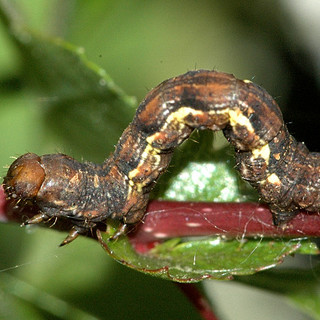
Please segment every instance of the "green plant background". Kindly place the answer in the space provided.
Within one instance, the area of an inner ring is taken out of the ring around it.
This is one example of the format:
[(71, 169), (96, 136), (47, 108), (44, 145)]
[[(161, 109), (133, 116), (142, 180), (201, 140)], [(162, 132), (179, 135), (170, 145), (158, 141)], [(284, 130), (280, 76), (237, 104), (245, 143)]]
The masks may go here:
[[(77, 46), (85, 48), (87, 58), (106, 70), (108, 74), (123, 91), (140, 101), (151, 88), (165, 79), (195, 68), (217, 69), (235, 74), (239, 78), (252, 78), (279, 99), (283, 110), (287, 108), (295, 70), (284, 57), (285, 50), (295, 50), (298, 45), (287, 35), (284, 21), (290, 25), (290, 20), (277, 1), (270, 1), (268, 5), (248, 0), (244, 6), (237, 1), (230, 1), (226, 4), (216, 1), (93, 1), (61, 1), (21, 0), (13, 1), (25, 16), (26, 24), (36, 32), (54, 37), (58, 36)], [(107, 257), (101, 248), (92, 240), (80, 239), (65, 248), (56, 248), (65, 235), (49, 230), (20, 228), (15, 224), (0, 224), (0, 319), (92, 319), (96, 318), (119, 319), (198, 319), (199, 317), (173, 283), (148, 277), (121, 266)], [(118, 112), (123, 112), (122, 122), (114, 124), (115, 128), (104, 128), (102, 119), (113, 115), (103, 113), (103, 99), (92, 99), (92, 113), (70, 111), (69, 117), (63, 103), (53, 114), (46, 110), (48, 102), (55, 99), (47, 85), (45, 95), (40, 86), (53, 83), (53, 79), (34, 79), (34, 70), (28, 69), (2, 23), (0, 29), (0, 121), (1, 143), (0, 168), (11, 163), (11, 157), (30, 151), (40, 154), (58, 152), (65, 152), (77, 158), (101, 162), (112, 149), (120, 134), (132, 117), (136, 104), (135, 99), (124, 97), (125, 103), (116, 102)], [(289, 319), (305, 319), (305, 315), (299, 315), (295, 310), (272, 306), (278, 298), (270, 296), (262, 298), (271, 301), (271, 308), (261, 312), (259, 319), (265, 313), (266, 319), (284, 319), (284, 311)], [(241, 314), (240, 306), (235, 306), (237, 296), (230, 296), (219, 312), (227, 317), (229, 304)], [(255, 305), (248, 293), (249, 306), (242, 306), (247, 317), (254, 317)], [(79, 106), (93, 94), (85, 89), (78, 93)], [(73, 98), (76, 93), (64, 87), (63, 83), (55, 83), (55, 87)], [(212, 282), (204, 286), (216, 286), (221, 289), (215, 293), (218, 297), (229, 289)], [(97, 126), (87, 127), (82, 125), (86, 116), (93, 117), (92, 122)], [(48, 68), (48, 74), (56, 74), (58, 70), (51, 69), (49, 64), (38, 68)], [(293, 275), (291, 279), (299, 280), (299, 275)], [(5, 175), (5, 169), (1, 170), (1, 176)], [(306, 303), (301, 309), (309, 308)]]

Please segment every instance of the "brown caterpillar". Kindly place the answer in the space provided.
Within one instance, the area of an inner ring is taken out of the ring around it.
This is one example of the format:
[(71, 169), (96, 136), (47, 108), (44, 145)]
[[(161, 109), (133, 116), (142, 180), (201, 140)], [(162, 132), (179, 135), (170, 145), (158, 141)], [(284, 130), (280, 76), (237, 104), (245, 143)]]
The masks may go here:
[(132, 122), (123, 133), (113, 154), (101, 165), (90, 163), (80, 163), (68, 156), (61, 154), (44, 155), (40, 157), (31, 153), (23, 155), (12, 164), (4, 180), (4, 188), (9, 198), (17, 200), (17, 205), (21, 206), (30, 202), (37, 205), (40, 213), (23, 224), (30, 224), (45, 221), (53, 217), (71, 219), (73, 226), (69, 235), (62, 244), (66, 244), (108, 218), (119, 219), (124, 225), (137, 223), (143, 218), (151, 190), (159, 177), (168, 167), (174, 149), (186, 139), (194, 129), (222, 130), (229, 141), (235, 147), (237, 167), (243, 179), (247, 180), (259, 193), (262, 200), (269, 204), (276, 224), (288, 221), (301, 209), (318, 213), (320, 209), (320, 153), (310, 153), (303, 143), (298, 143), (289, 133), (283, 121), (281, 112), (275, 101), (264, 89), (249, 81), (236, 79), (233, 75), (214, 71), (198, 70), (187, 73), (165, 81), (151, 91), (141, 103)]

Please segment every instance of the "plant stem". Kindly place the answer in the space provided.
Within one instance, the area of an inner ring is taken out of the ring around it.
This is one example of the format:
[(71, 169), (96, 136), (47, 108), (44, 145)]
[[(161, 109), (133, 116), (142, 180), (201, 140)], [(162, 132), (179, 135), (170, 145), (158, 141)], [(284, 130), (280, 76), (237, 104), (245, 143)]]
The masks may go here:
[(205, 320), (218, 320), (217, 316), (214, 314), (209, 302), (205, 295), (202, 292), (199, 288), (197, 284), (191, 283), (175, 283), (181, 290), (185, 295), (198, 311), (201, 317)]
[[(144, 221), (135, 227), (133, 232), (128, 235), (135, 244), (147, 245), (150, 243), (176, 237), (207, 236), (222, 236), (228, 238), (266, 237), (275, 238), (320, 237), (320, 214), (302, 212), (284, 226), (275, 226), (272, 221), (272, 216), (268, 207), (262, 204), (254, 203), (218, 203), (159, 201), (154, 200), (150, 201)], [(30, 216), (30, 212), (20, 211), (15, 211), (10, 203), (6, 201), (2, 186), (0, 189), (0, 221), (4, 222), (9, 221), (13, 221), (22, 222), (21, 217), (26, 215)], [(60, 230), (64, 230), (70, 227), (64, 223), (60, 224), (58, 223), (52, 227)], [(35, 214), (31, 212), (31, 216)]]

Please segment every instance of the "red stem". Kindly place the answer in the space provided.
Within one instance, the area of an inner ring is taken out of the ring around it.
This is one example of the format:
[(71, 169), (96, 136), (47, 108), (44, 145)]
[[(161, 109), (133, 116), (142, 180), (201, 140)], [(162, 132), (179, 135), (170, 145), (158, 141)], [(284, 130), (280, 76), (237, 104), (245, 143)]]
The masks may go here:
[(216, 317), (212, 310), (209, 302), (203, 293), (199, 290), (197, 285), (192, 283), (175, 283), (181, 290), (189, 300), (195, 307), (204, 320), (218, 320), (217, 315)]
[[(130, 233), (130, 237), (134, 243), (150, 243), (168, 238), (178, 237), (203, 236), (208, 236), (217, 235), (229, 238), (254, 237), (258, 236), (271, 237), (286, 237), (290, 238), (299, 237), (320, 237), (320, 215), (302, 212), (284, 226), (280, 227), (274, 226), (271, 213), (268, 207), (264, 205), (255, 203), (215, 203), (193, 202), (181, 202), (159, 201), (150, 201), (144, 221), (136, 227), (134, 232)], [(14, 212), (10, 206), (10, 203), (6, 202), (4, 193), (2, 187), (0, 189), (0, 221), (22, 221), (21, 216), (26, 214), (26, 212)], [(57, 223), (57, 229), (64, 229)]]
[(258, 236), (271, 237), (318, 237), (320, 236), (320, 215), (302, 212), (285, 225), (280, 227), (273, 224), (271, 212), (266, 205), (255, 203), (220, 203), (186, 202), (151, 201), (148, 207), (144, 223), (140, 225), (135, 232), (134, 237), (135, 241), (150, 242), (173, 237), (198, 236), (219, 235), (229, 238), (254, 237)]

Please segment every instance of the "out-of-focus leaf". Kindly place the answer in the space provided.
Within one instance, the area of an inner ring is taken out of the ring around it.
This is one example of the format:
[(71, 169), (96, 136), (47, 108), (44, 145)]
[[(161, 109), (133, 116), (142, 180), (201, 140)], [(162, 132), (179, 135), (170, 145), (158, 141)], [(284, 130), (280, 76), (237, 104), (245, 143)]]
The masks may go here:
[[(0, 275), (1, 284), (5, 284), (1, 287), (0, 292), (6, 292), (5, 304), (0, 303), (1, 309), (0, 316), (6, 313), (6, 318), (15, 319), (27, 319), (28, 317), (31, 319), (43, 319), (40, 312), (37, 312), (36, 307), (43, 312), (43, 314), (62, 319), (66, 318), (71, 319), (97, 320), (98, 318), (75, 307), (71, 304), (48, 293), (24, 281), (12, 276), (6, 273)], [(15, 308), (10, 308), (10, 304), (14, 304)], [(27, 312), (28, 315), (24, 314)]]
[(44, 92), (49, 95), (43, 98), (47, 106), (44, 116), (47, 124), (58, 132), (62, 132), (62, 137), (68, 139), (68, 143), (72, 144), (72, 148), (80, 151), (83, 156), (90, 160), (102, 159), (110, 152), (124, 129), (130, 121), (134, 112), (135, 100), (128, 97), (117, 87), (104, 71), (86, 60), (82, 49), (74, 47), (60, 40), (52, 40), (40, 39), (34, 36), (31, 41), (23, 48), (30, 53), (27, 65), (35, 68), (35, 75), (42, 83)]
[(320, 267), (317, 265), (310, 269), (297, 268), (291, 269), (286, 268), (274, 270), (269, 270), (263, 273), (256, 274), (250, 277), (237, 277), (236, 279), (241, 282), (245, 283), (264, 289), (283, 294), (288, 297), (289, 300), (295, 307), (308, 314), (315, 319), (320, 319), (320, 295), (318, 278), (320, 273)]
[[(252, 201), (257, 200), (257, 194), (255, 190), (241, 179), (239, 175), (235, 170), (234, 152), (232, 147), (222, 147), (226, 145), (226, 140), (220, 133), (216, 134), (209, 131), (205, 131), (201, 132), (197, 131), (176, 152), (168, 170), (161, 178), (152, 196), (162, 199), (176, 201), (204, 201), (215, 202)], [(223, 146), (217, 149), (218, 145)]]
[(43, 119), (48, 127), (52, 128), (62, 139), (66, 139), (72, 147), (73, 153), (77, 151), (79, 156), (84, 156), (89, 160), (102, 160), (113, 148), (119, 137), (132, 118), (136, 105), (136, 100), (128, 96), (118, 87), (114, 83), (104, 70), (87, 60), (84, 54), (84, 49), (72, 45), (60, 39), (53, 39), (44, 37), (29, 30), (17, 19), (12, 16), (7, 16), (3, 6), (1, 13), (4, 17), (23, 58), (27, 80), (33, 83), (43, 96), (39, 99), (42, 106)]

